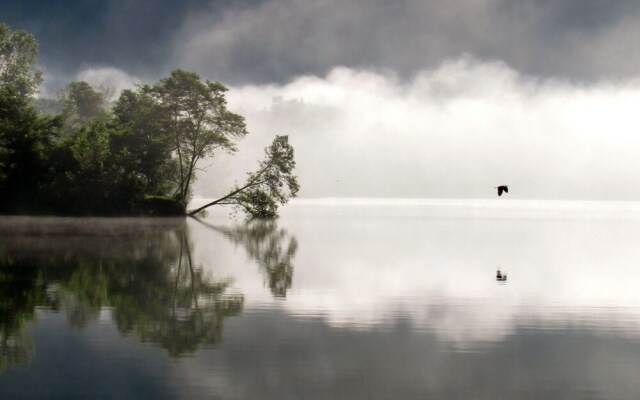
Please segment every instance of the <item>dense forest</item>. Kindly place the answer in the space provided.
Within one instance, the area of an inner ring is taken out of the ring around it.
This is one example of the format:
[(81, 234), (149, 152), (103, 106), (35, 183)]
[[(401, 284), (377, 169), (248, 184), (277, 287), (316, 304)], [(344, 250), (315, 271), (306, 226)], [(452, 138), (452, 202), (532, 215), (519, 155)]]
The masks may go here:
[(154, 84), (141, 84), (114, 97), (113, 89), (106, 87), (95, 88), (85, 82), (71, 82), (57, 93), (55, 98), (38, 97), (38, 89), (42, 81), (42, 74), (36, 67), (38, 43), (32, 34), (0, 24), (0, 214), (75, 215), (146, 215), (157, 216), (193, 214), (213, 205), (228, 205), (250, 217), (269, 218), (278, 216), (278, 207), (297, 195), (299, 186), (293, 171), (295, 166), (294, 151), (286, 136), (277, 136), (265, 150), (265, 158), (258, 162), (257, 170), (247, 173), (247, 181), (229, 189), (226, 195), (196, 210), (187, 209), (199, 162), (222, 152), (233, 153), (237, 151), (237, 142), (247, 134), (244, 118), (228, 110), (225, 95), (227, 88), (219, 83), (201, 79), (197, 73), (177, 69)]

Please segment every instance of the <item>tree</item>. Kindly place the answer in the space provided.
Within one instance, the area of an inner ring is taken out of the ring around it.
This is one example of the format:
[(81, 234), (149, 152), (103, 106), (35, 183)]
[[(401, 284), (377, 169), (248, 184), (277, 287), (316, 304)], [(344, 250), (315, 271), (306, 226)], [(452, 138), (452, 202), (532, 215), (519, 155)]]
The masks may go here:
[(72, 161), (68, 170), (58, 172), (66, 178), (66, 182), (59, 185), (59, 189), (68, 190), (67, 208), (64, 213), (109, 215), (135, 213), (144, 196), (146, 188), (146, 180), (138, 172), (136, 166), (131, 164), (128, 149), (119, 145), (117, 139), (124, 134), (120, 125), (94, 119), (66, 138), (63, 146), (71, 153)]
[(173, 148), (178, 158), (178, 179), (174, 195), (182, 202), (187, 203), (191, 185), (194, 180), (198, 162), (204, 157), (211, 156), (219, 149), (231, 153), (236, 152), (235, 142), (247, 134), (244, 118), (227, 110), (225, 95), (227, 88), (218, 82), (202, 81), (196, 73), (177, 69), (172, 72), (170, 76), (161, 80), (155, 85), (141, 87), (141, 92), (154, 98), (158, 107), (168, 116), (167, 131), (172, 136)]
[(100, 117), (106, 121), (109, 115), (106, 109), (106, 103), (104, 94), (96, 90), (87, 83), (83, 81), (69, 82), (69, 84), (58, 92), (58, 101), (61, 106), (61, 112), (65, 122), (65, 127), (67, 132), (74, 131), (93, 118)]
[(230, 193), (195, 210), (191, 211), (188, 215), (193, 215), (213, 205), (230, 205), (254, 218), (273, 218), (278, 216), (278, 205), (283, 205), (291, 198), (295, 197), (299, 189), (297, 177), (292, 174), (295, 164), (293, 147), (288, 143), (288, 136), (276, 136), (272, 144), (265, 149), (265, 159), (259, 163), (259, 170), (248, 174), (248, 178), (245, 184), (241, 187), (236, 186)]
[(0, 23), (0, 86), (12, 86), (20, 97), (29, 98), (35, 94), (39, 85), (42, 81), (42, 73), (35, 68), (39, 46), (33, 34), (20, 30), (14, 31), (6, 24)]
[[(47, 213), (85, 215), (143, 214), (152, 215), (184, 215), (200, 160), (222, 151), (233, 153), (237, 151), (236, 142), (247, 134), (245, 118), (228, 110), (225, 94), (228, 89), (218, 82), (204, 81), (195, 73), (177, 69), (154, 85), (141, 85), (135, 90), (125, 90), (116, 103), (112, 114), (107, 104), (113, 94), (106, 88), (95, 89), (85, 82), (72, 82), (59, 92), (57, 99), (33, 99), (43, 75), (35, 67), (38, 45), (33, 35), (23, 31), (12, 31), (6, 23), (0, 26), (0, 213)], [(246, 185), (236, 188), (225, 197), (211, 204), (231, 204), (251, 216), (263, 218), (277, 216), (278, 206), (297, 194), (298, 184), (293, 172), (293, 150), (285, 137), (277, 137), (267, 152), (267, 159), (261, 163), (258, 171), (250, 174)]]
[(171, 133), (169, 129), (169, 118), (162, 107), (158, 107), (154, 98), (145, 90), (134, 91), (130, 90), (123, 90), (113, 109), (116, 120), (122, 125), (123, 134), (116, 139), (119, 147), (126, 148), (129, 156), (126, 161), (129, 166), (134, 169), (145, 178), (147, 187), (146, 191), (147, 195), (160, 196), (167, 194), (175, 187), (178, 166), (171, 155), (174, 149)]
[(59, 117), (45, 116), (39, 116), (30, 100), (21, 96), (15, 87), (8, 85), (0, 86), (0, 212), (23, 213), (38, 211), (45, 206), (47, 194), (44, 188), (49, 179), (49, 162), (50, 150), (54, 147), (54, 142), (60, 133), (61, 121)]

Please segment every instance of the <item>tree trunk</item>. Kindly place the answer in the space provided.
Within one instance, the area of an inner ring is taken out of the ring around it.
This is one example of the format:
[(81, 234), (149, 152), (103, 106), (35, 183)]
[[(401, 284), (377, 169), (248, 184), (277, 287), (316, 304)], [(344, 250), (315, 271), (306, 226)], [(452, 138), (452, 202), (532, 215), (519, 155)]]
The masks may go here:
[(195, 210), (191, 211), (187, 213), (188, 216), (192, 216), (205, 209), (209, 207), (220, 203), (224, 201), (254, 185), (264, 173), (272, 164), (270, 161), (263, 169), (259, 171), (251, 181), (241, 188), (235, 190), (225, 196), (211, 202)]

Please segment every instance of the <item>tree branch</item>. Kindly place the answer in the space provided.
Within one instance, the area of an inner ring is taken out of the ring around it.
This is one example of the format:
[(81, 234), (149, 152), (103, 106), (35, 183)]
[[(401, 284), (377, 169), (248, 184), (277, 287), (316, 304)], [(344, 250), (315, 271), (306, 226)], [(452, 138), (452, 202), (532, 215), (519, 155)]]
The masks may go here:
[(220, 203), (249, 188), (263, 182), (257, 182), (260, 177), (269, 169), (274, 162), (269, 162), (251, 181), (244, 186), (235, 190), (223, 197), (213, 201), (195, 210), (188, 212), (187, 215), (192, 216), (205, 209), (209, 207)]

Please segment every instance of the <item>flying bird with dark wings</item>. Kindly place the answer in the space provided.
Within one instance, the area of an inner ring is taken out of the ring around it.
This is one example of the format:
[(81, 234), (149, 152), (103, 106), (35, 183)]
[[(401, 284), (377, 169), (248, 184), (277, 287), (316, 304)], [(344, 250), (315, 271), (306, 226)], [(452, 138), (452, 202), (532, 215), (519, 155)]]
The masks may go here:
[(503, 192), (508, 193), (508, 186), (506, 185), (501, 185), (497, 187), (495, 187), (497, 190), (498, 196), (501, 196)]

